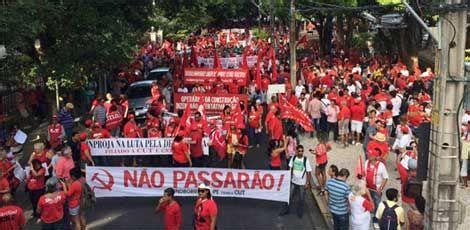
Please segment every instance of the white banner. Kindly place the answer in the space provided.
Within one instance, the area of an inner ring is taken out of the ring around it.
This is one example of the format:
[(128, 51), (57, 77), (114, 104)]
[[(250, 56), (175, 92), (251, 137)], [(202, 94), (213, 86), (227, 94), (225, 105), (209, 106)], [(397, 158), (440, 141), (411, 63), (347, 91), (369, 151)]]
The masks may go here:
[[(243, 57), (241, 56), (235, 56), (237, 57), (223, 58), (219, 58), (221, 65), (222, 68), (225, 69), (231, 68), (235, 69), (240, 68), (241, 65), (243, 61)], [(209, 68), (213, 68), (214, 60), (214, 58), (208, 58), (198, 57), (197, 59), (198, 65), (204, 64), (204, 67)], [(250, 68), (256, 65), (257, 60), (257, 56), (251, 55), (253, 56), (247, 56), (247, 64), (249, 68)]]
[(143, 168), (121, 167), (86, 167), (87, 182), (94, 191), (97, 197), (155, 197), (163, 195), (163, 190), (169, 187), (175, 188), (176, 196), (197, 196), (197, 186), (201, 183), (205, 183), (210, 186), (212, 195), (216, 197), (226, 197), (249, 198), (267, 200), (289, 202), (290, 180), (290, 171), (286, 170), (281, 171), (267, 170), (247, 170), (204, 168)]
[[(172, 153), (171, 148), (174, 138), (110, 138), (106, 139), (91, 139), (86, 141), (90, 147), (92, 156), (118, 156), (141, 155), (171, 155)], [(204, 137), (202, 141), (202, 146), (204, 155), (209, 155), (209, 145), (208, 147), (209, 138)]]

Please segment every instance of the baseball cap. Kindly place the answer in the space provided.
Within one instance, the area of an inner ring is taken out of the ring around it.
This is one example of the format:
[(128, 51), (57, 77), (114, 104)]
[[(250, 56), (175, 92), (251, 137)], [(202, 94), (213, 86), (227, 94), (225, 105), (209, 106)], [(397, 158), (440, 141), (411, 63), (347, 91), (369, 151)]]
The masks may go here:
[(199, 183), (198, 190), (209, 190), (210, 191), (211, 190), (210, 186), (206, 185), (205, 183), (201, 183), (200, 185)]

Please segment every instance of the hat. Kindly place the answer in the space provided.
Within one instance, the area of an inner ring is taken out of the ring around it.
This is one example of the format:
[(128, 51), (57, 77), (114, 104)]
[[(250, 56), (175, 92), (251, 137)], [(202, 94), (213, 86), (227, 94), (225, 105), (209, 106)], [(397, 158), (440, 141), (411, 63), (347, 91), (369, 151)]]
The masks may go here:
[(85, 133), (81, 133), (80, 136), (79, 135), (81, 141), (82, 141), (86, 140), (87, 136), (87, 133), (83, 132)]
[(211, 188), (209, 186), (204, 183), (201, 183), (200, 185), (199, 183), (198, 190), (209, 190), (210, 192)]
[(74, 109), (74, 105), (71, 103), (66, 103), (65, 107), (69, 109)]
[(408, 134), (409, 132), (409, 128), (406, 126), (401, 126), (401, 132), (405, 134)]
[(256, 104), (260, 104), (261, 102), (261, 100), (260, 99), (256, 99)]
[(411, 170), (416, 170), (417, 168), (417, 160), (413, 159), (409, 159), (408, 162), (408, 169)]
[(381, 142), (385, 142), (386, 140), (386, 136), (382, 133), (378, 132), (374, 137), (374, 139)]

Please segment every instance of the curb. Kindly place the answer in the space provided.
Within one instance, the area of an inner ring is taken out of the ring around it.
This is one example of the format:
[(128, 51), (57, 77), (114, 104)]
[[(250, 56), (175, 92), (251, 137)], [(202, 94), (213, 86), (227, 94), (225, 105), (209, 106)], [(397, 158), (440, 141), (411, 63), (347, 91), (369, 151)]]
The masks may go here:
[(332, 226), (331, 218), (332, 218), (330, 213), (328, 210), (327, 202), (324, 196), (321, 196), (317, 194), (321, 191), (317, 189), (312, 187), (310, 190), (311, 194), (317, 205), (320, 211), (321, 216), (322, 216), (325, 223), (328, 228), (329, 229), (333, 229), (333, 224)]

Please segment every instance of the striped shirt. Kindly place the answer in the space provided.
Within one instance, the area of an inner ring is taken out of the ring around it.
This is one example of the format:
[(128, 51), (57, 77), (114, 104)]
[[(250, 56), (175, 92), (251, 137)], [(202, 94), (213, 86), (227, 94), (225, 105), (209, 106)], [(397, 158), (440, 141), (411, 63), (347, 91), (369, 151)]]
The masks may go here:
[(343, 215), (348, 213), (348, 195), (351, 193), (350, 188), (348, 184), (344, 181), (334, 178), (336, 179), (329, 179), (326, 184), (326, 191), (327, 189), (329, 195), (328, 204), (331, 213), (335, 214), (336, 215)]
[(65, 129), (69, 128), (73, 128), (74, 126), (74, 120), (71, 113), (65, 108), (63, 108), (59, 113), (58, 118), (60, 122), (60, 123)]

